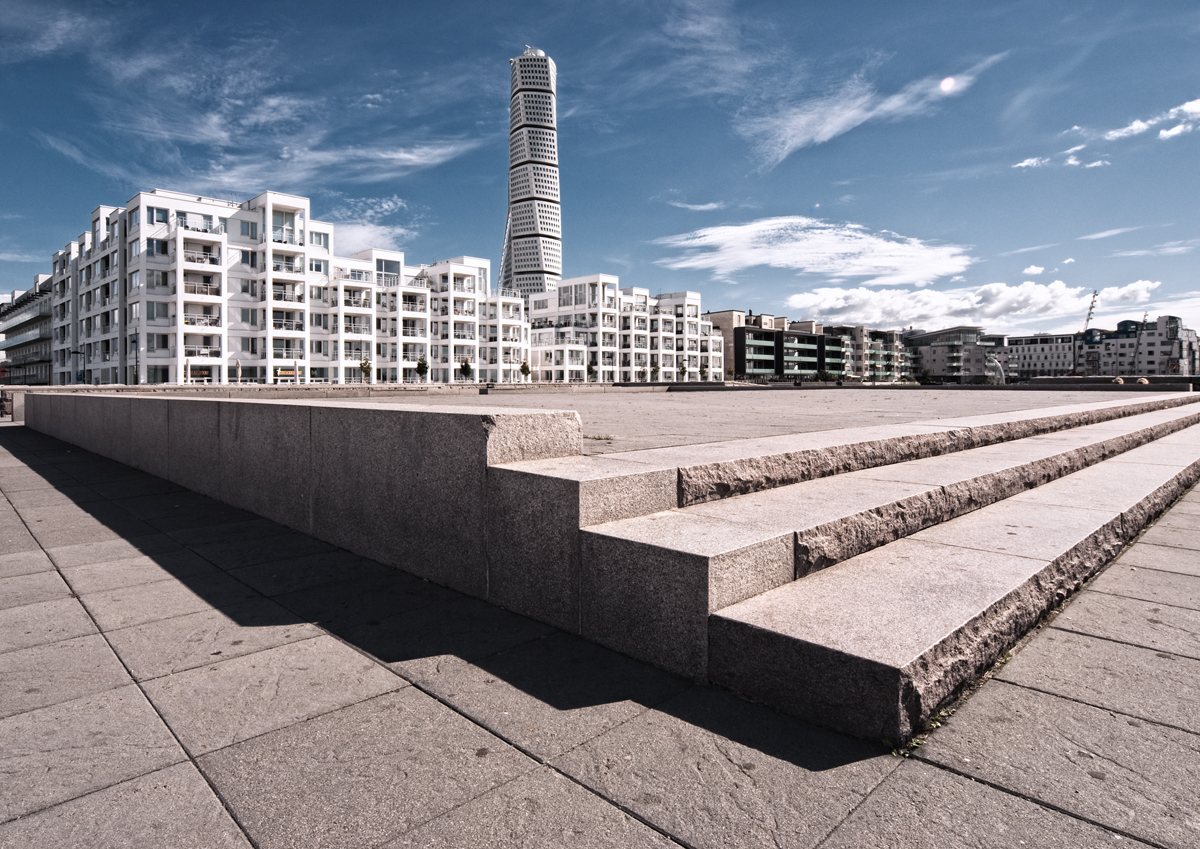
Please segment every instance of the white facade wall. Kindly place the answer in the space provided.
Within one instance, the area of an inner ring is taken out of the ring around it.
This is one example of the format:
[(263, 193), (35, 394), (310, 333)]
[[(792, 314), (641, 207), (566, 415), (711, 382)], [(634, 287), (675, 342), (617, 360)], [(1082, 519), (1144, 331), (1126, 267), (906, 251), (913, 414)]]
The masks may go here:
[[(54, 255), (52, 282), (53, 383), (57, 384), (164, 383), (376, 383), (483, 380), (520, 381), (519, 362), (528, 359), (528, 323), (517, 299), (490, 292), (490, 261), (465, 256), (428, 266), (406, 267), (402, 252), (370, 249), (346, 257), (336, 254), (336, 225), (311, 219), (308, 198), (267, 192), (242, 204), (154, 189), (134, 196), (125, 208), (100, 207), (93, 212), (91, 229)], [(448, 358), (458, 349), (457, 370), (434, 363), (434, 324), (439, 332), (437, 355), (442, 356), (440, 333), (447, 328)], [(496, 363), (480, 363), (480, 340), (494, 325), (499, 343)], [(461, 369), (463, 359), (471, 366), (469, 379)], [(516, 369), (503, 367), (519, 356)], [(421, 359), (428, 370), (419, 376)]]
[(720, 379), (724, 372), (724, 341), (707, 318), (701, 318), (701, 297), (696, 292), (680, 292), (651, 296), (648, 289), (632, 287), (621, 289), (618, 276), (598, 274), (562, 280), (556, 291), (531, 296), (530, 305), (533, 379), (537, 382), (558, 383), (675, 381)]

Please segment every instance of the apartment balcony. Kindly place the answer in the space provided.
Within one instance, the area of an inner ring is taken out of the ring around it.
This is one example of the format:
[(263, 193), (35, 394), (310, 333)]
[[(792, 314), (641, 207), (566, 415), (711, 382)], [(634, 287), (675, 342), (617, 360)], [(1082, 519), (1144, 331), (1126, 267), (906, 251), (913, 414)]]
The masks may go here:
[(221, 321), (219, 316), (199, 315), (189, 314), (185, 313), (183, 317), (183, 324), (187, 326), (214, 327), (221, 327)]
[(272, 319), (273, 328), (277, 330), (281, 330), (293, 332), (303, 332), (305, 328), (303, 319), (298, 320), (280, 319)]
[(397, 274), (391, 274), (380, 272), (376, 272), (375, 281), (377, 285), (389, 288), (395, 288), (399, 286), (401, 281), (401, 276)]
[(294, 291), (275, 289), (272, 293), (272, 301), (293, 302), (304, 303), (304, 293)]
[(369, 286), (372, 282), (372, 272), (364, 270), (336, 268), (333, 277), (339, 280), (349, 281), (353, 284), (358, 284), (364, 286)]
[(403, 328), (401, 334), (403, 337), (420, 338), (426, 338), (426, 332), (424, 329), (414, 328)]
[(189, 218), (179, 223), (179, 226), (182, 230), (190, 232), (218, 236), (225, 233), (225, 229), (223, 225), (209, 221), (192, 222)]
[(293, 275), (301, 275), (305, 274), (305, 268), (303, 262), (297, 263), (277, 259), (273, 259), (271, 265), (272, 272)]
[(371, 359), (371, 355), (369, 351), (354, 350), (346, 350), (342, 352), (341, 359), (347, 361), (360, 362), (365, 359), (369, 360)]
[(218, 297), (222, 294), (220, 285), (216, 284), (190, 283), (185, 281), (184, 286), (185, 294), (189, 294), (212, 297)]
[(474, 284), (467, 284), (459, 282), (453, 283), (453, 291), (465, 293), (476, 293), (476, 288)]
[(272, 359), (276, 359), (289, 360), (287, 359), (298, 360), (305, 359), (305, 351), (301, 348), (272, 348)]
[(424, 313), (426, 309), (425, 305), (413, 302), (405, 302), (401, 304), (401, 312), (418, 313)]
[(345, 325), (342, 331), (346, 334), (361, 335), (369, 335), (373, 332), (369, 326), (361, 325)]
[(462, 316), (474, 318), (477, 314), (473, 311), (469, 311), (456, 308), (452, 311), (455, 316)]
[(427, 278), (419, 277), (409, 277), (404, 280), (403, 286), (415, 288), (429, 288), (429, 282)]
[(272, 227), (271, 241), (277, 244), (298, 245), (303, 244), (303, 231), (298, 231), (292, 228), (280, 227)]
[(221, 348), (218, 346), (185, 346), (184, 351), (184, 356), (190, 358), (217, 358), (221, 357)]
[(476, 338), (474, 334), (460, 331), (453, 332), (453, 338), (457, 340), (462, 340), (475, 341)]
[(183, 250), (183, 256), (184, 262), (188, 263), (206, 265), (221, 265), (221, 258), (219, 252), (206, 252), (190, 250)]
[(372, 305), (370, 299), (365, 298), (343, 297), (342, 302), (342, 306), (358, 309), (372, 309)]

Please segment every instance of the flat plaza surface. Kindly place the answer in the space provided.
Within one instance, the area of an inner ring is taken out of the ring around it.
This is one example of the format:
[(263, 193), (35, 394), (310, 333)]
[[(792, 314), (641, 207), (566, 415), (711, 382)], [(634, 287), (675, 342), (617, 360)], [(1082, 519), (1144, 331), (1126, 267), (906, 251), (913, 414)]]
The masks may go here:
[[(0, 847), (574, 847), (999, 847), (1200, 846), (1200, 492), (1186, 495), (907, 758), (686, 681), (563, 633), (406, 575), (16, 425), (2, 425), (0, 446)], [(929, 418), (937, 395), (898, 392), (894, 404), (859, 391), (845, 398), (889, 415)], [(716, 403), (726, 416), (736, 413), (744, 393), (667, 397), (677, 408)], [(972, 393), (955, 415), (1016, 407), (990, 393)], [(1069, 403), (1062, 395), (1026, 393), (1013, 400), (1023, 406)], [(756, 408), (759, 417), (799, 399), (782, 392)]]
[(630, 390), (573, 393), (549, 390), (494, 391), (485, 396), (460, 395), (376, 398), (369, 403), (401, 403), (410, 404), (578, 410), (584, 427), (584, 453), (605, 453), (817, 431), (921, 421), (934, 418), (961, 417), (1074, 404), (1137, 398), (1129, 392), (938, 389), (934, 388), (892, 389), (875, 387), (833, 389), (751, 389), (731, 391), (658, 392)]

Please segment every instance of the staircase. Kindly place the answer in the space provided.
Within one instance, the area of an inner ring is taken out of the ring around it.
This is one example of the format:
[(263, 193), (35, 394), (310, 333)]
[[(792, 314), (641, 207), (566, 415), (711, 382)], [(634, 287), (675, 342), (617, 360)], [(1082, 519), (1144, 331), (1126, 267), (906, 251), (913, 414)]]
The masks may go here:
[(855, 736), (901, 743), (920, 731), (926, 719), (1003, 654), (1046, 613), (1107, 562), (1200, 476), (1200, 398), (1186, 393), (1034, 411), (496, 466), (489, 469), (490, 599), (671, 671), (724, 688)]

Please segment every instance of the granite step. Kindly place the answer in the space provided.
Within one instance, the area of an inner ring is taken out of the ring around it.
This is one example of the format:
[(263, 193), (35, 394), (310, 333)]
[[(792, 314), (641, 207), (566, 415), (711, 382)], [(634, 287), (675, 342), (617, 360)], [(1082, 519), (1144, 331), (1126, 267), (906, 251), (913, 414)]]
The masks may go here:
[(919, 532), (712, 613), (709, 619), (708, 678), (715, 684), (796, 715), (865, 738), (902, 744), (921, 730), (925, 721), (1008, 650), (1047, 613), (1106, 563), (1200, 477), (1200, 426), (1193, 426), (1002, 501)]
[(497, 464), (488, 466), (489, 601), (577, 633), (581, 627), (580, 528), (682, 508), (859, 470), (952, 453), (1196, 404), (1200, 395), (1176, 392), (1007, 413), (808, 433), (607, 454)]
[(701, 679), (708, 673), (708, 614), (888, 543), (1042, 485), (1200, 423), (1200, 408), (1190, 405), (949, 454), (862, 470), (698, 505), (588, 527), (581, 530), (581, 633), (586, 637), (684, 675)]

